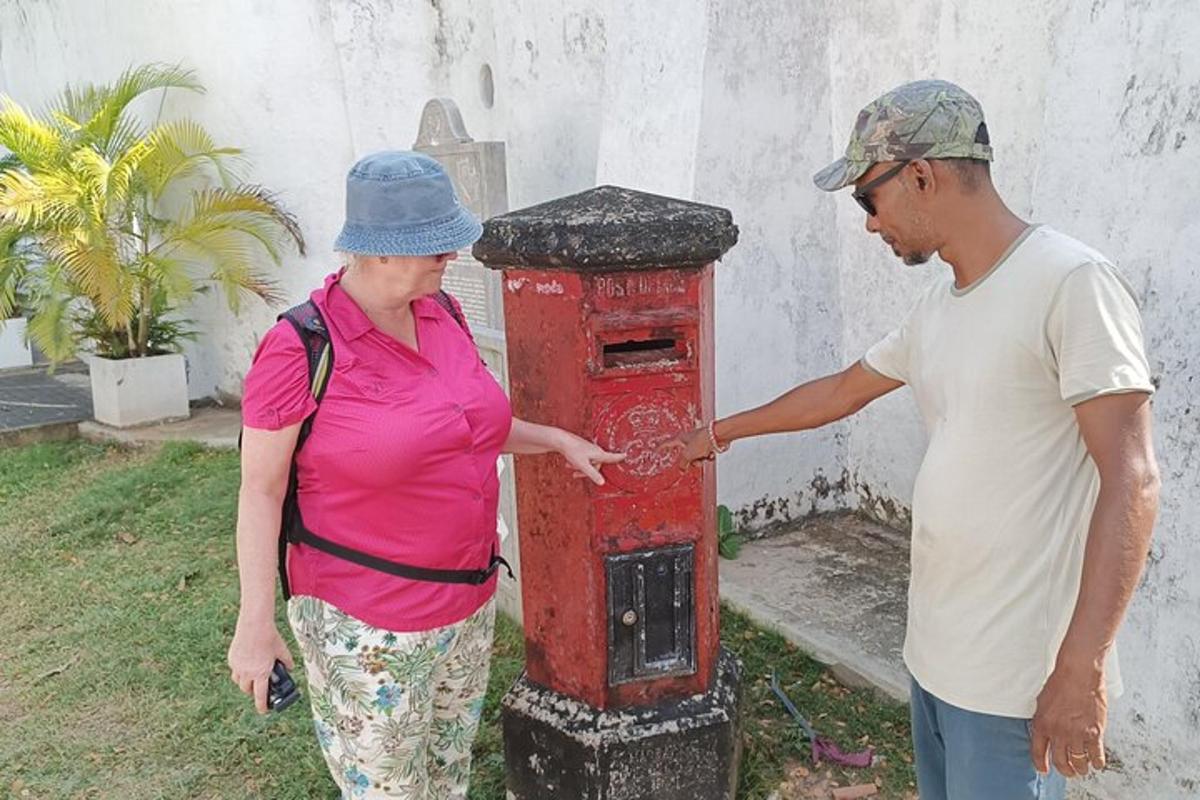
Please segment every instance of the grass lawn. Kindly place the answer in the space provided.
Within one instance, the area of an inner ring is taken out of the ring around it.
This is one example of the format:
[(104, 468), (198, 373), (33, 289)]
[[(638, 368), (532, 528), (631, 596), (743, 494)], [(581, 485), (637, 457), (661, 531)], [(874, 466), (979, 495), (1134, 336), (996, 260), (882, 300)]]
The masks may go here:
[[(335, 797), (302, 705), (279, 716), (260, 717), (228, 679), (224, 655), (235, 622), (237, 597), (233, 536), (238, 469), (236, 455), (183, 444), (136, 451), (72, 441), (0, 450), (0, 674), (0, 798), (212, 798), (306, 799)], [(782, 639), (727, 611), (723, 616), (723, 638), (745, 663), (745, 746), (738, 798), (765, 798), (790, 778), (784, 797), (826, 797), (802, 788), (817, 779), (843, 784), (877, 782), (882, 798), (906, 798), (912, 786), (906, 709), (842, 687)], [(477, 742), (471, 800), (503, 798), (503, 750), (497, 703), (521, 669), (522, 641), (518, 627), (501, 620), (483, 729)], [(847, 750), (871, 743), (885, 759), (873, 769), (828, 774), (812, 768), (797, 732), (767, 686), (773, 668), (798, 706)]]

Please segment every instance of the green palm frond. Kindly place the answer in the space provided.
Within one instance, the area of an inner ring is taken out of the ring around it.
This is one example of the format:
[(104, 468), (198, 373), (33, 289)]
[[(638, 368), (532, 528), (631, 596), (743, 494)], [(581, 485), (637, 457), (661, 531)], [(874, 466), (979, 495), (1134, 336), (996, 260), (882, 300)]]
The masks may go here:
[(282, 303), (283, 296), (277, 285), (253, 266), (256, 260), (253, 242), (237, 230), (226, 227), (215, 227), (204, 231), (193, 229), (174, 251), (174, 257), (189, 260), (198, 271), (203, 271), (202, 279), (214, 283), (221, 289), (232, 312), (239, 313), (243, 294), (253, 294), (272, 304)]
[(0, 220), (9, 225), (23, 227), (40, 223), (44, 215), (44, 206), (43, 201), (45, 193), (41, 185), (19, 170), (11, 169), (0, 173)]
[(65, 113), (54, 109), (47, 110), (47, 121), (54, 124), (61, 131), (72, 134), (77, 134), (83, 132), (83, 126), (75, 119), (69, 116)]
[(18, 309), (18, 297), (28, 264), (27, 256), (19, 249), (21, 240), (26, 234), (25, 229), (12, 225), (0, 225), (0, 320), (10, 318)]
[(145, 137), (153, 142), (155, 148), (144, 164), (143, 170), (154, 198), (159, 198), (172, 183), (194, 177), (205, 165), (212, 166), (224, 187), (240, 182), (240, 175), (245, 166), (240, 149), (229, 147), (217, 147), (207, 132), (193, 120), (183, 119), (158, 125)]
[(153, 254), (142, 257), (140, 264), (141, 270), (153, 284), (163, 287), (168, 298), (172, 300), (188, 298), (196, 292), (195, 282), (189, 272), (189, 262), (185, 259), (163, 257)]
[(195, 207), (197, 214), (235, 214), (243, 211), (261, 215), (267, 218), (291, 240), (300, 255), (306, 254), (306, 246), (298, 219), (281, 205), (274, 194), (260, 186), (250, 185), (243, 185), (233, 189), (214, 189), (204, 193)]
[(117, 158), (123, 152), (131, 147), (146, 135), (145, 126), (135, 117), (127, 115), (122, 115), (119, 120), (110, 137), (106, 155), (110, 158)]
[(232, 189), (210, 189), (194, 193), (189, 211), (182, 218), (179, 230), (223, 228), (234, 229), (258, 241), (276, 264), (280, 261), (279, 245), (284, 237), (290, 238), (302, 255), (305, 251), (303, 236), (296, 218), (280, 206), (273, 196), (260, 187), (245, 186)]
[(71, 279), (86, 295), (101, 318), (116, 329), (128, 324), (134, 315), (135, 298), (133, 294), (134, 281), (127, 271), (123, 269), (117, 252), (111, 241), (91, 241), (84, 239), (54, 241), (50, 255), (62, 263)]
[(103, 227), (108, 208), (107, 193), (112, 167), (102, 154), (90, 148), (80, 148), (72, 154), (70, 165), (74, 186), (67, 188), (74, 190), (78, 208), (85, 214), (90, 226), (97, 228)]
[(71, 303), (69, 295), (58, 293), (40, 298), (35, 305), (36, 310), (30, 318), (27, 330), (29, 337), (50, 360), (55, 363), (69, 359), (75, 355), (78, 344), (74, 336), (71, 321)]
[(45, 187), (24, 172), (16, 170), (11, 170), (0, 174), (0, 219), (8, 224), (23, 227), (41, 225), (57, 205), (73, 205), (61, 198), (54, 200), (49, 197)]
[(290, 238), (300, 251), (304, 251), (303, 238), (296, 219), (280, 206), (269, 193), (259, 187), (246, 187), (232, 190), (211, 189), (195, 193), (189, 208), (176, 223), (169, 223), (163, 233), (163, 241), (153, 250), (156, 257), (169, 259), (181, 257), (209, 268), (208, 278), (223, 290), (230, 308), (237, 313), (243, 293), (253, 294), (272, 304), (285, 300), (276, 283), (255, 267), (261, 254), (254, 251), (255, 243), (276, 263), (281, 261), (280, 244), (284, 237)]
[(80, 88), (67, 87), (54, 104), (53, 111), (58, 115), (75, 121), (88, 142), (110, 156), (110, 146), (124, 128), (122, 120), (129, 104), (138, 97), (152, 90), (174, 88), (203, 92), (203, 87), (196, 79), (194, 71), (178, 65), (149, 64), (127, 69), (113, 84), (101, 86), (88, 85)]
[(69, 149), (60, 132), (53, 126), (30, 113), (9, 97), (3, 95), (0, 99), (0, 145), (7, 149), (26, 169), (34, 171), (52, 168), (60, 163)]
[(148, 138), (143, 138), (132, 143), (126, 150), (121, 153), (111, 166), (104, 192), (106, 203), (123, 203), (127, 200), (132, 182), (141, 165), (152, 155), (155, 149), (154, 143)]
[(0, 264), (16, 256), (16, 249), (19, 242), (26, 231), (16, 226), (8, 225), (0, 225)]
[(0, 220), (23, 227), (35, 227), (47, 231), (62, 231), (86, 224), (86, 214), (80, 202), (79, 187), (69, 176), (61, 174), (44, 175), (36, 178), (19, 171), (11, 170), (0, 175)]

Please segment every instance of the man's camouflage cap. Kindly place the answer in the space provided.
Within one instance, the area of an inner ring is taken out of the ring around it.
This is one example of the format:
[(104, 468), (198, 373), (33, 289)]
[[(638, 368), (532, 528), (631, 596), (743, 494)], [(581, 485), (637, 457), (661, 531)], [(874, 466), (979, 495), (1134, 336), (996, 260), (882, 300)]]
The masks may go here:
[(939, 80), (923, 80), (902, 85), (879, 97), (860, 111), (844, 156), (814, 175), (814, 182), (822, 190), (835, 191), (852, 184), (875, 163), (921, 159), (964, 158), (991, 161), (993, 157), (982, 108), (975, 98), (956, 84)]

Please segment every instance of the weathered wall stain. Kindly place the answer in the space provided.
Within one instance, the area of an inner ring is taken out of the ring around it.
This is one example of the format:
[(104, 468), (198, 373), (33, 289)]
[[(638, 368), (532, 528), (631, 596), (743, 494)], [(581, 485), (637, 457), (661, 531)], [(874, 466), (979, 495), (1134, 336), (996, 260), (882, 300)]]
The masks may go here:
[(785, 496), (763, 496), (732, 511), (739, 533), (751, 539), (761, 538), (788, 531), (796, 524), (817, 515), (850, 509), (906, 534), (911, 526), (911, 510), (903, 500), (884, 494), (878, 494), (856, 474), (844, 468), (835, 480), (830, 480), (823, 470), (817, 470), (804, 489)]

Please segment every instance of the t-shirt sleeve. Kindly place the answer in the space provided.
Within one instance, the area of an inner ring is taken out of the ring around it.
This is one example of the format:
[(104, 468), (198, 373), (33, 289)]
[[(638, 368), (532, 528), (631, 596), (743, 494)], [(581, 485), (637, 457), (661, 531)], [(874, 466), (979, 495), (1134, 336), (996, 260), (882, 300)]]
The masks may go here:
[(269, 430), (278, 430), (299, 423), (316, 410), (317, 405), (310, 392), (307, 354), (298, 334), (289, 322), (282, 320), (269, 330), (260, 343), (244, 381), (242, 404), (242, 420), (245, 427)]
[(863, 357), (860, 362), (866, 369), (887, 378), (909, 384), (911, 336), (911, 327), (917, 314), (918, 300), (901, 324), (870, 348)]
[(903, 325), (893, 330), (868, 350), (861, 360), (862, 365), (868, 370), (884, 377), (907, 383), (908, 365), (907, 339)]
[(1088, 263), (1077, 268), (1064, 279), (1053, 300), (1047, 322), (1047, 337), (1058, 371), (1060, 394), (1063, 400), (1074, 405), (1101, 395), (1129, 392), (1153, 393), (1154, 388), (1144, 347), (1140, 313), (1132, 290), (1112, 266), (1104, 263)]

